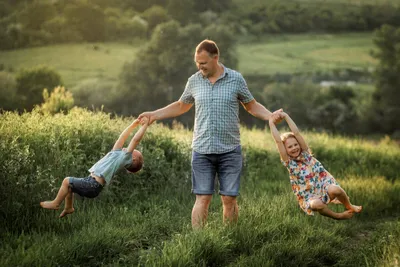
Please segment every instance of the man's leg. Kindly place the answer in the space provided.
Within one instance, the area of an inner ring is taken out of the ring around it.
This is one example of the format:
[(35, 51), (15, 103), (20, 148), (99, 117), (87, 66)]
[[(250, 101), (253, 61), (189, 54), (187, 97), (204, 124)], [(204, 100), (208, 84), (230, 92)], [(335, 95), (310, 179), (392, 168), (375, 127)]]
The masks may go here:
[(239, 195), (240, 181), (240, 177), (242, 169), (242, 159), (241, 148), (239, 145), (237, 148), (230, 152), (219, 155), (218, 166), (218, 175), (220, 186), (220, 193), (223, 206), (223, 221), (227, 223), (237, 222), (239, 214), (239, 210), (237, 202), (237, 196)]
[(223, 205), (223, 219), (224, 223), (226, 223), (237, 222), (239, 214), (238, 203), (237, 205), (236, 197), (234, 196), (224, 196), (222, 195), (221, 197)]
[(208, 209), (211, 202), (212, 196), (213, 195), (196, 195), (196, 200), (192, 210), (192, 225), (193, 229), (197, 229), (202, 228), (205, 224), (207, 220), (208, 214)]
[(216, 173), (216, 156), (212, 154), (201, 154), (193, 151), (192, 156), (192, 191), (196, 196), (196, 200), (192, 210), (192, 227), (195, 229), (201, 228), (205, 225), (208, 215), (208, 210), (214, 191), (214, 184)]

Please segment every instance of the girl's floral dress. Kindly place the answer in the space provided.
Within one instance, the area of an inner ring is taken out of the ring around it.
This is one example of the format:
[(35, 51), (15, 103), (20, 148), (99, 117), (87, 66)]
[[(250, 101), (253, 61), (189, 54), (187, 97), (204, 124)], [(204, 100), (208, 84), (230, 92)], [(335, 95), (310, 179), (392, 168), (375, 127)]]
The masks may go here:
[(334, 177), (327, 171), (325, 169), (322, 164), (307, 151), (303, 151), (297, 159), (290, 159), (286, 162), (282, 161), (282, 164), (288, 169), (290, 176), (290, 181), (293, 191), (296, 196), (300, 206), (307, 215), (314, 215), (314, 213), (310, 207), (310, 199), (319, 199), (326, 204), (331, 201), (327, 192), (328, 190), (328, 186), (332, 184), (339, 186)]

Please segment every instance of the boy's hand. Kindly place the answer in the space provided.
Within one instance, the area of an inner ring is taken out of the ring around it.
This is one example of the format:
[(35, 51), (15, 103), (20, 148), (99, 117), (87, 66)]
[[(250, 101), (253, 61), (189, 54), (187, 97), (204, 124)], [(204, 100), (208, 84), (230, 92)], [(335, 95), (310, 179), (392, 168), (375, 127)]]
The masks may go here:
[(148, 125), (149, 121), (148, 117), (143, 117), (140, 119), (140, 123), (142, 126), (147, 125)]

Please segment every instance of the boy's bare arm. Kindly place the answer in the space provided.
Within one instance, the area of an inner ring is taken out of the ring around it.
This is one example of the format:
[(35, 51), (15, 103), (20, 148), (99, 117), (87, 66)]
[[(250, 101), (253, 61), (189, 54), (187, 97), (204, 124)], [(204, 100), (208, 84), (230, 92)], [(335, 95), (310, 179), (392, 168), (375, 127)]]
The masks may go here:
[(144, 135), (147, 129), (149, 120), (145, 117), (141, 119), (141, 127), (136, 133), (131, 140), (128, 146), (127, 151), (127, 152), (131, 152), (134, 151), (134, 150), (140, 142)]
[(125, 129), (120, 135), (118, 139), (115, 143), (113, 149), (114, 150), (118, 149), (122, 149), (123, 146), (126, 140), (132, 132), (140, 123), (141, 122), (137, 119), (136, 119), (126, 128)]

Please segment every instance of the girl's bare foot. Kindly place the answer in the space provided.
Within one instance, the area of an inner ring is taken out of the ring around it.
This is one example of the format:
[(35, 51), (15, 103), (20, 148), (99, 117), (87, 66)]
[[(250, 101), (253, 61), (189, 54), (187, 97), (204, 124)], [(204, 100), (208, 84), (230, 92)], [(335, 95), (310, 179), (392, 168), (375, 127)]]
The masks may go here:
[(352, 208), (348, 210), (356, 213), (360, 213), (362, 210), (362, 206), (351, 205)]
[(46, 209), (57, 210), (59, 209), (59, 205), (56, 204), (52, 201), (43, 201), (45, 202), (40, 202), (41, 207)]
[(71, 214), (74, 212), (74, 208), (67, 208), (69, 209), (64, 209), (60, 215), (59, 218), (65, 217), (66, 215)]
[(340, 220), (349, 219), (353, 217), (354, 213), (354, 212), (350, 210), (347, 210), (343, 212), (339, 214), (339, 215), (338, 219)]

